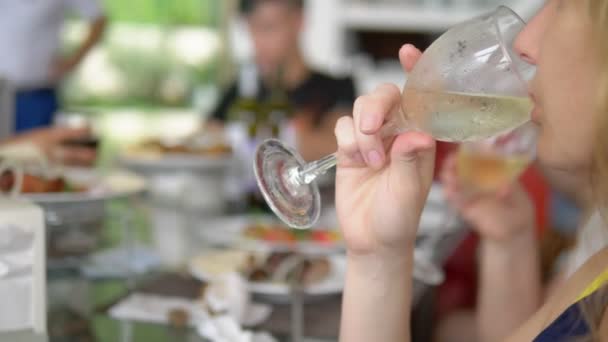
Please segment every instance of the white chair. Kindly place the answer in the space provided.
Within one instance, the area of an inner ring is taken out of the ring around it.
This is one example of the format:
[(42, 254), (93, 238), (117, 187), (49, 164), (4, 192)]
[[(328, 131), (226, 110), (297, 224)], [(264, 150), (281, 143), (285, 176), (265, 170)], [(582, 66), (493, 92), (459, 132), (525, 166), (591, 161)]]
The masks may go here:
[(44, 217), (42, 209), (35, 205), (25, 201), (0, 197), (0, 341), (45, 341), (47, 333), (46, 324), (46, 254), (45, 249), (46, 243)]

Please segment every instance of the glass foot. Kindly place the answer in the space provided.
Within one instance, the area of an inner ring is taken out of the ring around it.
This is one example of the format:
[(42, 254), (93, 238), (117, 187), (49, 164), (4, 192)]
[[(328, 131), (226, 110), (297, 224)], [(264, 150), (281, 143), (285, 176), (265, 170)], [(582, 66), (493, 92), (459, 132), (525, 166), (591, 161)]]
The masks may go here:
[(275, 214), (285, 223), (291, 227), (299, 229), (306, 229), (311, 227), (318, 221), (320, 214), (320, 196), (318, 186), (313, 182), (307, 184), (300, 178), (300, 172), (306, 164), (297, 153), (277, 140), (272, 139), (266, 141), (258, 147), (254, 162), (254, 171), (260, 189), (266, 201)]

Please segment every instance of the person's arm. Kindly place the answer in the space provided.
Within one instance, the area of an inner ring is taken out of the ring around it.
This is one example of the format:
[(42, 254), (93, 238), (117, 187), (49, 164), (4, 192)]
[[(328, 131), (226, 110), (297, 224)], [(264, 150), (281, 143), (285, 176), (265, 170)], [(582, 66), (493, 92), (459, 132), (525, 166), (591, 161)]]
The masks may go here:
[[(435, 147), (434, 140), (426, 134), (412, 131), (397, 136), (388, 147), (380, 132), (384, 122), (400, 103), (401, 96), (399, 88), (394, 85), (381, 85), (371, 94), (358, 98), (354, 107), (354, 115), (342, 117), (335, 126), (338, 145), (338, 167), (336, 173), (336, 208), (347, 250), (348, 262), (344, 296), (340, 337), (343, 342), (366, 342), (370, 341), (399, 342), (410, 340), (410, 314), (412, 299), (412, 274), (413, 252), (421, 213), (433, 179), (434, 156)], [(400, 52), (400, 58), (405, 70), (411, 70), (421, 53), (411, 46), (404, 46)]]
[(97, 156), (97, 152), (95, 148), (67, 145), (69, 144), (65, 144), (71, 140), (87, 139), (91, 138), (91, 129), (85, 128), (49, 127), (34, 130), (0, 141), (0, 149), (20, 145), (31, 145), (38, 149), (49, 159), (55, 162), (67, 165), (80, 166), (91, 166), (95, 163)]
[(61, 58), (56, 62), (51, 76), (52, 80), (56, 82), (61, 80), (68, 74), (76, 68), (89, 52), (100, 40), (105, 30), (107, 20), (105, 16), (101, 16), (94, 20), (90, 25), (88, 34), (86, 38), (72, 54), (66, 57)]
[(51, 80), (55, 82), (61, 81), (63, 78), (77, 67), (87, 55), (94, 46), (100, 42), (107, 25), (107, 18), (98, 3), (92, 0), (64, 0), (68, 11), (74, 11), (82, 17), (89, 21), (88, 34), (75, 51), (68, 56), (62, 57), (57, 60), (51, 71)]
[(463, 191), (458, 175), (457, 158), (456, 154), (452, 154), (445, 161), (441, 176), (447, 198), (453, 206), (480, 236), (479, 266), (480, 279), (477, 308), (477, 329), (481, 342), (502, 341), (531, 316), (540, 306), (542, 299), (539, 248), (535, 234), (534, 207), (529, 197), (521, 185), (513, 184), (501, 192), (472, 196)]
[(215, 128), (219, 128), (224, 126), (224, 124), (228, 119), (228, 113), (231, 107), (238, 98), (238, 91), (236, 83), (232, 83), (223, 93), (215, 107), (209, 114), (206, 124), (210, 127)]
[(342, 317), (340, 333), (340, 340), (344, 342), (391, 341), (410, 341), (410, 324), (412, 281), (412, 251), (413, 243), (403, 250), (403, 254), (398, 254), (387, 257), (362, 257), (349, 254), (345, 288), (343, 298)]
[(68, 59), (76, 66), (82, 61), (94, 46), (98, 44), (102, 37), (106, 27), (107, 23), (107, 19), (105, 16), (101, 16), (90, 23), (88, 31), (88, 35), (78, 48)]
[(539, 253), (537, 243), (537, 239), (533, 230), (529, 229), (507, 241), (498, 242), (486, 239), (482, 239), (480, 247), (479, 259), (480, 265), (480, 286), (479, 290), (477, 316), (479, 336), (482, 342), (502, 341), (531, 317), (540, 307), (542, 294)]

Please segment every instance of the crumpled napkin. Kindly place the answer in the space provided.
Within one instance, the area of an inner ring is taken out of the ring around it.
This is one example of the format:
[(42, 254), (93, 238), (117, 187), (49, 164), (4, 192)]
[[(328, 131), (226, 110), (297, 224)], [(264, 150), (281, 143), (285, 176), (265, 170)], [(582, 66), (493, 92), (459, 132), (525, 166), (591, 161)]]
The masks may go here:
[(242, 328), (242, 326), (255, 326), (267, 319), (272, 310), (270, 306), (253, 303), (247, 287), (246, 281), (236, 273), (230, 273), (214, 278), (205, 292), (204, 305), (198, 302), (183, 299), (141, 294), (134, 293), (110, 309), (110, 316), (120, 319), (127, 320), (149, 321), (159, 323), (167, 323), (169, 312), (174, 309), (180, 309), (188, 313), (190, 326), (195, 326), (200, 335), (213, 342), (274, 342), (275, 340), (268, 334), (253, 333)]
[(261, 323), (268, 318), (272, 310), (270, 306), (254, 303), (252, 302), (247, 283), (238, 273), (234, 272), (215, 277), (206, 291), (205, 296), (205, 302), (208, 306), (211, 312), (219, 314), (225, 314), (231, 316), (240, 324), (246, 326), (254, 326)]
[(253, 326), (261, 323), (270, 315), (271, 309), (269, 306), (252, 303), (250, 294), (248, 290), (246, 281), (236, 272), (232, 272), (215, 278), (208, 288), (205, 295), (205, 301), (211, 312), (219, 315), (200, 322), (197, 328), (198, 333), (203, 337), (213, 342), (272, 342), (276, 341), (271, 335), (264, 333), (255, 333), (243, 329), (242, 326)]
[(228, 315), (223, 315), (201, 322), (196, 329), (201, 336), (213, 342), (277, 342), (269, 333), (254, 333), (250, 331), (243, 330), (234, 318)]
[(208, 315), (202, 307), (195, 302), (187, 299), (145, 294), (135, 293), (130, 295), (114, 306), (109, 311), (110, 317), (120, 320), (125, 320), (157, 323), (162, 324), (168, 324), (169, 313), (173, 310), (179, 309), (186, 313), (189, 317), (186, 325), (194, 326), (198, 323), (208, 319)]

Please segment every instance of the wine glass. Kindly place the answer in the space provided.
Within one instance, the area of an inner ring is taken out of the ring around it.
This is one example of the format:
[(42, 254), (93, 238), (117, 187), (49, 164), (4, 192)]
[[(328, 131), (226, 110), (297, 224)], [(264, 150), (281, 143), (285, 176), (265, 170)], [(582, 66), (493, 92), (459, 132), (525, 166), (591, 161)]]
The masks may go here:
[[(532, 104), (528, 97), (527, 82), (534, 72), (534, 67), (522, 60), (512, 49), (514, 41), (525, 25), (524, 21), (509, 8), (502, 6), (491, 13), (465, 22), (450, 29), (429, 47), (410, 74), (402, 95), (401, 105), (388, 119), (380, 134), (388, 138), (407, 130), (417, 130), (429, 133), (437, 140), (448, 141), (467, 141), (484, 139), (511, 129), (529, 121)], [(257, 148), (254, 164), (254, 169), (258, 184), (266, 201), (280, 219), (293, 228), (303, 229), (310, 228), (318, 220), (321, 209), (319, 190), (314, 180), (336, 165), (336, 154), (307, 164), (295, 151), (276, 140), (267, 140)]]
[(496, 192), (516, 180), (536, 157), (537, 126), (530, 122), (502, 135), (479, 141), (460, 144), (458, 153), (457, 166), (458, 176), (466, 192), (471, 195)]
[[(536, 157), (537, 127), (531, 121), (510, 131), (490, 138), (472, 142), (467, 142), (460, 144), (457, 157), (457, 173), (467, 197), (496, 193), (502, 188), (516, 181)], [(466, 232), (461, 229), (453, 229), (459, 220), (459, 214), (452, 209), (448, 209), (441, 221), (441, 226), (434, 230), (422, 242), (416, 245), (417, 257), (415, 268), (424, 267), (424, 272), (417, 273), (417, 278), (427, 284), (434, 284), (438, 281), (443, 280), (443, 269), (436, 263), (452, 251), (446, 250), (455, 247), (455, 242), (459, 242)], [(450, 241), (443, 241), (451, 236)]]
[(535, 125), (530, 122), (507, 133), (481, 141), (461, 144), (458, 151), (457, 172), (464, 189), (470, 195), (496, 192), (516, 180), (528, 167), (536, 156), (536, 145), (537, 129)]

